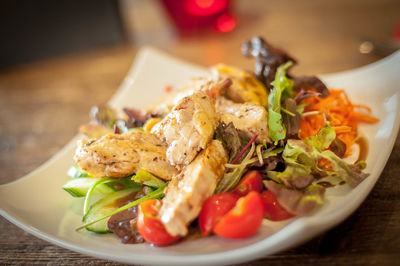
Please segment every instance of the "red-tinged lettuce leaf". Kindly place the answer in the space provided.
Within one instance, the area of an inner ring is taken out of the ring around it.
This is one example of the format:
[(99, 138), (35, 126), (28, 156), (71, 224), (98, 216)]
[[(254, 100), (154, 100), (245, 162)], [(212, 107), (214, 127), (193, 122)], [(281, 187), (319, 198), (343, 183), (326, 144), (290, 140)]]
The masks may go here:
[[(329, 95), (329, 91), (325, 84), (317, 77), (315, 76), (303, 76), (299, 77), (295, 77), (294, 80), (294, 90), (298, 92), (303, 91), (310, 91), (314, 90), (318, 93), (321, 98), (325, 98)], [(308, 95), (306, 93), (303, 97)]]
[(282, 160), (281, 156), (269, 156), (271, 157), (263, 158), (263, 162), (261, 165), (259, 161), (257, 161), (249, 165), (249, 167), (253, 167), (257, 168), (257, 170), (265, 172), (266, 171), (271, 171), (276, 169), (279, 163), (283, 163), (283, 158)]
[(230, 163), (240, 152), (245, 146), (246, 144), (242, 138), (240, 136), (238, 131), (234, 126), (232, 122), (227, 125), (226, 124), (222, 122), (217, 127), (215, 132), (216, 136), (216, 139), (220, 140), (223, 144), (225, 148), (228, 152), (229, 156), (228, 162)]
[(263, 163), (262, 166), (258, 160), (255, 162), (249, 165), (249, 167), (256, 167), (261, 171), (271, 171), (275, 169), (277, 167), (278, 163), (283, 163), (283, 159), (278, 155), (283, 152), (283, 148), (279, 147), (275, 148), (271, 148), (267, 149), (261, 153)]
[[(143, 243), (144, 241), (142, 237), (139, 233), (136, 226), (136, 221), (138, 209), (138, 206), (133, 206), (133, 207), (115, 214), (110, 217), (107, 223), (108, 229), (118, 237), (122, 243), (127, 244)], [(142, 190), (136, 193), (134, 196), (126, 198), (125, 202), (121, 202), (121, 206), (129, 203), (141, 198), (141, 197), (146, 196), (149, 192), (148, 187), (144, 186)]]
[[(255, 68), (255, 73), (258, 79), (263, 82), (267, 89), (271, 89), (271, 82), (275, 79), (278, 67), (290, 61), (296, 64), (296, 60), (285, 51), (273, 46), (262, 38), (260, 37), (255, 37), (248, 41), (245, 41), (242, 45), (242, 54), (247, 57), (253, 57), (256, 59)], [(303, 76), (294, 78), (294, 90), (298, 92), (302, 90), (309, 91), (316, 90), (322, 98), (329, 96), (329, 91), (324, 83), (318, 78), (314, 76)]]
[(334, 141), (333, 141), (329, 147), (330, 150), (335, 153), (338, 157), (343, 158), (343, 157), (345, 154), (347, 147), (345, 143), (343, 141), (336, 137)]
[(264, 181), (264, 184), (267, 188), (269, 190), (275, 194), (279, 203), (289, 212), (293, 214), (301, 216), (308, 215), (322, 205), (324, 201), (325, 188), (319, 185), (311, 185), (302, 190), (295, 189), (284, 186), (273, 181)]
[(316, 96), (321, 96), (321, 93), (313, 91), (307, 91), (303, 89), (301, 89), (301, 90), (297, 92), (296, 97), (295, 95), (294, 100), (297, 102), (295, 103), (299, 103), (305, 99)]
[[(286, 136), (290, 138), (297, 137), (298, 133), (300, 127), (301, 117), (300, 113), (297, 112), (297, 105), (295, 100), (291, 98), (288, 98), (284, 101), (283, 106), (287, 112), (283, 112), (282, 115), (283, 123), (286, 129)], [(291, 113), (286, 113), (289, 112)]]
[(113, 129), (113, 126), (118, 117), (117, 118), (117, 114), (115, 110), (107, 106), (95, 106), (91, 108), (90, 114), (91, 118), (99, 124), (104, 126), (104, 127)]
[(269, 171), (267, 173), (268, 177), (283, 184), (287, 187), (289, 188), (300, 189), (304, 189), (309, 186), (311, 185), (314, 180), (314, 178), (310, 171), (300, 166), (298, 166), (288, 165), (283, 172)]
[(125, 113), (129, 118), (125, 123), (127, 128), (142, 127), (145, 123), (146, 121), (152, 117), (152, 115), (142, 110), (137, 109), (133, 108), (123, 108), (123, 110)]
[(245, 41), (242, 45), (242, 54), (247, 57), (252, 57), (256, 58), (255, 69), (255, 73), (258, 79), (263, 82), (267, 89), (271, 89), (271, 82), (274, 80), (278, 67), (285, 63), (289, 61), (296, 63), (296, 60), (292, 57), (285, 51), (275, 47), (270, 44), (261, 37), (255, 37), (248, 41)]

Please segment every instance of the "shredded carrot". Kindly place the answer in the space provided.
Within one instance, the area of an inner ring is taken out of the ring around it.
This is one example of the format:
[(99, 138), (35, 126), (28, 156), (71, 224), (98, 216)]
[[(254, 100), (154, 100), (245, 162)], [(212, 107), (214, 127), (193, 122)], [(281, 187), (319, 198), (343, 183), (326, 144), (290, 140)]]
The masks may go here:
[(331, 89), (329, 97), (323, 98), (316, 96), (308, 98), (302, 101), (306, 106), (305, 107), (304, 113), (315, 111), (302, 117), (299, 133), (299, 138), (304, 139), (310, 136), (316, 135), (324, 125), (326, 119), (335, 130), (338, 138), (346, 144), (346, 152), (344, 157), (351, 155), (351, 146), (353, 145), (358, 134), (358, 123), (375, 123), (380, 120), (370, 115), (371, 109), (367, 106), (352, 103), (348, 97), (344, 90), (335, 90)]

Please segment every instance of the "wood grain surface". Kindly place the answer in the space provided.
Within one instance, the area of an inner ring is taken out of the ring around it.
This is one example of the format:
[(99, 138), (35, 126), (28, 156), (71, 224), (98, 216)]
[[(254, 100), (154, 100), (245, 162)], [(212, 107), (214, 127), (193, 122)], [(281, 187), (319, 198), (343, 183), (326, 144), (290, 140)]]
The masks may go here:
[[(134, 44), (111, 47), (0, 70), (0, 185), (15, 180), (35, 169), (53, 155), (75, 135), (79, 125), (88, 121), (88, 113), (90, 106), (105, 103), (117, 89), (132, 62), (139, 47)], [(318, 1), (272, 1), (236, 1), (236, 10), (240, 25), (232, 33), (220, 35), (202, 35), (186, 38), (177, 37), (151, 44), (176, 56), (199, 64), (206, 65), (222, 62), (252, 69), (252, 61), (242, 58), (240, 54), (240, 43), (246, 38), (256, 35), (264, 36), (273, 43), (290, 51), (300, 62), (295, 72), (303, 74), (325, 73), (350, 69), (379, 60), (379, 56), (358, 54), (359, 40), (364, 37), (387, 41), (391, 40), (394, 28), (400, 21), (400, 0)], [(358, 210), (338, 226), (297, 247), (242, 265), (400, 265), (400, 137), (398, 137), (394, 149), (384, 170), (374, 189)], [(0, 264), (33, 264), (118, 265), (116, 263), (85, 256), (48, 243), (21, 230), (3, 218), (0, 218)]]

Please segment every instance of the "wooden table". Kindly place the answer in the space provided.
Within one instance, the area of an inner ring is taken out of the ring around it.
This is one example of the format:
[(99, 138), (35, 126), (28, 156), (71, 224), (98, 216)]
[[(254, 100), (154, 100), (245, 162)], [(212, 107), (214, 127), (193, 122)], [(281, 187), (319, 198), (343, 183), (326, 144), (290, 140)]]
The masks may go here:
[[(53, 155), (76, 134), (79, 125), (88, 121), (88, 111), (92, 105), (105, 103), (119, 86), (133, 59), (138, 47), (125, 45), (4, 69), (0, 71), (0, 183), (7, 183), (29, 173)], [(344, 70), (363, 65), (378, 60), (377, 56), (358, 54), (359, 38), (366, 37), (389, 41), (394, 26), (400, 22), (400, 1), (393, 0), (323, 1), (308, 1), (241, 1), (237, 3), (238, 28), (229, 34), (198, 36), (184, 39), (174, 38), (154, 45), (176, 56), (204, 65), (223, 62), (251, 69), (253, 62), (240, 56), (240, 44), (243, 39), (256, 35), (264, 36), (273, 43), (290, 51), (301, 62), (295, 71), (302, 74), (323, 73)], [(300, 246), (244, 265), (283, 265), (290, 264), (307, 265), (311, 264), (320, 265), (400, 265), (400, 138), (397, 139), (393, 152), (383, 173), (372, 192), (358, 210), (341, 224)], [(50, 244), (26, 233), (4, 219), (0, 217), (0, 264), (109, 264), (113, 263), (79, 254)]]

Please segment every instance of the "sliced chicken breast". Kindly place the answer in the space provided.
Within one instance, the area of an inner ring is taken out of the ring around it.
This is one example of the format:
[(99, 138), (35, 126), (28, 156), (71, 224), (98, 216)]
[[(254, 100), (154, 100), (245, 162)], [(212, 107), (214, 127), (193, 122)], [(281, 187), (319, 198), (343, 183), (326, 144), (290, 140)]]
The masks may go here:
[(217, 123), (217, 119), (215, 110), (214, 101), (204, 92), (198, 91), (181, 99), (168, 115), (159, 123), (152, 128), (152, 132), (158, 136), (168, 144), (166, 155), (169, 162), (173, 165), (183, 166), (188, 164), (192, 161), (199, 151), (205, 148), (213, 136)]
[(75, 153), (74, 159), (81, 169), (96, 177), (111, 177), (122, 178), (134, 173), (139, 169), (143, 169), (165, 180), (169, 180), (178, 172), (175, 168), (169, 164), (166, 158), (166, 154), (167, 146), (156, 136), (148, 132), (136, 130), (122, 134), (109, 134), (97, 139), (84, 139), (78, 142), (78, 147)]
[(217, 140), (212, 140), (206, 149), (204, 150), (187, 166), (183, 170), (179, 175), (175, 176), (169, 184), (166, 191), (166, 195), (163, 200), (163, 204), (159, 211), (160, 218), (166, 229), (173, 236), (179, 235), (183, 236), (187, 234), (187, 225), (197, 217), (205, 200), (213, 194), (217, 184), (224, 174), (225, 166), (227, 162), (227, 154), (221, 142)]
[(227, 90), (232, 83), (231, 79), (225, 78), (226, 79), (218, 78), (211, 76), (208, 76), (193, 78), (181, 85), (178, 89), (174, 91), (169, 93), (154, 103), (149, 105), (146, 109), (151, 113), (157, 114), (162, 116), (166, 116), (172, 109), (176, 105), (185, 97), (191, 95), (197, 91), (201, 91), (205, 93), (210, 97), (215, 98), (225, 94)]
[(268, 143), (270, 141), (268, 133), (268, 116), (267, 112), (265, 108), (257, 104), (249, 103), (240, 103), (242, 104), (235, 103), (223, 97), (219, 97), (216, 102), (216, 110), (218, 115), (221, 122), (225, 122), (226, 125), (232, 122), (235, 127), (236, 128), (244, 133), (249, 138), (253, 137), (253, 136), (258, 133), (257, 142), (262, 143), (265, 139)]

